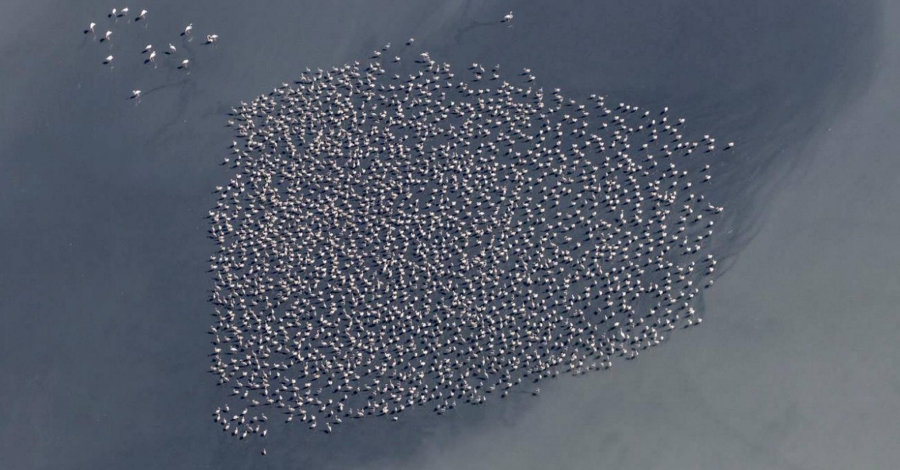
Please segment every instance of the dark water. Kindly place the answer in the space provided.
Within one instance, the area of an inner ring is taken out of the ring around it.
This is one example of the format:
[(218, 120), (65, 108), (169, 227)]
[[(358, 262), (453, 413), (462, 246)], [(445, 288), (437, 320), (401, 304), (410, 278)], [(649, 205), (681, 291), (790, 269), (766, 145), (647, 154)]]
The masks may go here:
[[(900, 415), (900, 380), (895, 372), (900, 252), (895, 248), (898, 162), (891, 156), (900, 103), (896, 91), (899, 11), (891, 2), (785, 1), (565, 2), (450, 2), (409, 5), (405, 2), (157, 2), (131, 10), (150, 9), (146, 24), (115, 25), (112, 71), (99, 64), (110, 51), (80, 33), (91, 20), (106, 28), (109, 4), (13, 0), (0, 6), (0, 188), (0, 454), (9, 469), (118, 468), (889, 468), (898, 460), (895, 425)], [(325, 68), (361, 58), (388, 41), (398, 45), (411, 36), (435, 58), (462, 69), (472, 62), (501, 65), (505, 74), (530, 67), (541, 85), (577, 99), (595, 93), (646, 107), (670, 106), (695, 131), (738, 142), (734, 156), (715, 170), (727, 176), (716, 197), (730, 209), (718, 250), (732, 256), (732, 267), (708, 293), (704, 327), (680, 334), (669, 345), (625, 367), (547, 385), (539, 398), (461, 410), (437, 421), (424, 414), (396, 423), (363, 423), (327, 437), (296, 427), (272, 430), (267, 456), (220, 433), (210, 414), (221, 395), (207, 369), (210, 281), (206, 260), (213, 248), (206, 234), (212, 187), (229, 179), (219, 162), (231, 140), (224, 123), (228, 109), (298, 75), (304, 67)], [(171, 43), (192, 57), (189, 75), (164, 65), (143, 67), (137, 58), (144, 45)], [(194, 43), (184, 43), (178, 32), (191, 21), (197, 34)], [(222, 36), (215, 48), (198, 44), (207, 32)], [(511, 8), (516, 17), (511, 28), (497, 22)], [(127, 98), (136, 87), (145, 94), (139, 105)]]

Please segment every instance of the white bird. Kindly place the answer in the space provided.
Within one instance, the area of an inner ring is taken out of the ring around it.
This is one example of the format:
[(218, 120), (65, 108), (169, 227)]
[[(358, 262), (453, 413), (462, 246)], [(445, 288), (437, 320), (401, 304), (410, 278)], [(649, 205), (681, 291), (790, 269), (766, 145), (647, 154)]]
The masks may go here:
[(156, 55), (156, 51), (152, 51), (149, 56), (148, 60), (153, 63)]
[(144, 49), (142, 53), (146, 53), (150, 51), (152, 49), (152, 45), (148, 44)]
[(510, 22), (512, 21), (514, 16), (512, 11), (511, 11), (506, 15), (504, 16), (502, 22)]
[(188, 67), (189, 63), (189, 61), (188, 59), (184, 59), (181, 63), (181, 66), (178, 68), (184, 68)]
[(213, 34), (211, 35), (207, 35), (206, 40), (207, 38), (207, 43), (210, 44), (216, 43), (218, 39), (218, 35), (217, 34)]
[(111, 31), (107, 31), (105, 34), (104, 39), (105, 41), (109, 41), (111, 37), (112, 33)]
[(121, 9), (120, 14), (119, 16), (123, 16), (127, 14), (129, 12), (129, 8), (127, 7), (125, 7)]
[(175, 46), (170, 43), (169, 44), (169, 52), (168, 50), (167, 54), (172, 54), (176, 53), (177, 50)]
[(113, 59), (114, 57), (111, 55), (109, 55), (104, 61), (103, 63), (105, 64), (109, 64)]
[(136, 20), (140, 20), (145, 18), (145, 17), (148, 12), (145, 8), (144, 10), (142, 10), (136, 19)]
[(118, 17), (117, 16), (117, 9), (113, 8), (111, 12), (108, 16), (110, 18)]
[(193, 26), (193, 24), (192, 23), (185, 27), (185, 28), (182, 34), (183, 35), (187, 35), (191, 33)]
[(85, 33), (89, 33), (87, 32), (93, 33), (95, 32), (95, 28), (96, 24), (97, 23), (91, 22), (87, 31), (85, 31)]
[(133, 99), (137, 99), (140, 98), (141, 94), (141, 90), (133, 90), (131, 98)]

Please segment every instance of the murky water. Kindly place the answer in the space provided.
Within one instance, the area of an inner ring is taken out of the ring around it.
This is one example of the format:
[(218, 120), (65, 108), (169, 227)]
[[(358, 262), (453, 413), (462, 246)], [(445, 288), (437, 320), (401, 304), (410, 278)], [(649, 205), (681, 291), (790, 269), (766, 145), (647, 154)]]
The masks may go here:
[[(10, 468), (260, 468), (348, 468), (603, 468), (616, 466), (686, 468), (846, 468), (859, 461), (878, 469), (897, 459), (889, 440), (900, 386), (888, 366), (894, 357), (897, 256), (890, 237), (897, 223), (886, 217), (896, 199), (890, 123), (895, 119), (896, 40), (887, 34), (898, 19), (896, 8), (876, 2), (674, 2), (593, 2), (443, 3), (441, 7), (390, 2), (304, 3), (158, 2), (148, 6), (147, 22), (119, 25), (109, 44), (97, 44), (81, 33), (91, 21), (106, 26), (108, 3), (15, 2), (0, 7), (0, 49), (4, 56), (0, 100), (0, 182), (5, 191), (0, 199), (0, 314), (5, 321), (0, 333), (0, 450)], [(734, 263), (708, 293), (704, 323), (636, 362), (608, 372), (552, 381), (539, 396), (458, 410), (435, 421), (425, 412), (399, 422), (361, 423), (330, 436), (287, 427), (270, 440), (267, 457), (222, 434), (210, 415), (221, 394), (208, 370), (210, 322), (207, 213), (217, 198), (210, 190), (230, 176), (219, 163), (232, 137), (224, 122), (229, 108), (299, 76), (302, 69), (343, 65), (388, 42), (399, 44), (413, 35), (421, 48), (462, 69), (474, 61), (512, 71), (531, 68), (541, 84), (577, 98), (597, 94), (650, 109), (668, 106), (697, 131), (736, 141), (740, 150), (715, 169), (726, 180), (712, 196), (729, 208), (722, 225), (733, 232), (714, 248)], [(154, 64), (142, 64), (141, 51), (147, 43), (162, 51), (170, 42), (190, 60), (190, 70), (180, 70), (159, 53)], [(178, 35), (189, 22), (198, 35), (192, 43)], [(212, 32), (221, 36), (215, 47), (198, 44)], [(516, 14), (511, 26), (498, 22), (511, 8)], [(142, 89), (141, 101), (127, 99), (134, 89)], [(99, 62), (114, 54), (112, 70)]]

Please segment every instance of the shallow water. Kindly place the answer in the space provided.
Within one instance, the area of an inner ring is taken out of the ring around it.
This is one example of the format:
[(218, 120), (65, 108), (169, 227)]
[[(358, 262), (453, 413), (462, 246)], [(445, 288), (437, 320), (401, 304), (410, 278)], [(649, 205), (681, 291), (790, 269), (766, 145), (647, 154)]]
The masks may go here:
[[(724, 468), (886, 468), (899, 457), (890, 445), (900, 386), (889, 364), (896, 358), (897, 250), (891, 245), (897, 222), (885, 216), (898, 198), (890, 132), (896, 120), (897, 41), (891, 36), (900, 15), (889, 2), (687, 2), (564, 2), (549, 9), (544, 2), (445, 2), (441, 8), (363, 1), (339, 3), (155, 2), (140, 35), (115, 34), (112, 45), (138, 54), (146, 43), (172, 43), (193, 53), (191, 74), (120, 63), (111, 72), (98, 63), (108, 53), (80, 33), (90, 20), (104, 25), (108, 4), (15, 1), (0, 6), (0, 49), (5, 57), (0, 90), (0, 240), (3, 244), (0, 269), (0, 451), (10, 468), (295, 468), (310, 465), (326, 468), (605, 468), (609, 467)], [(289, 426), (267, 443), (268, 457), (222, 434), (209, 416), (221, 395), (207, 369), (210, 282), (206, 260), (211, 248), (204, 217), (216, 198), (209, 191), (229, 176), (218, 164), (231, 139), (224, 122), (228, 108), (297, 76), (304, 67), (331, 67), (362, 57), (386, 42), (399, 44), (414, 35), (422, 48), (460, 68), (476, 61), (512, 72), (529, 66), (543, 86), (573, 97), (597, 93), (648, 108), (668, 106), (694, 130), (739, 143), (734, 157), (716, 170), (729, 179), (720, 189), (735, 238), (721, 239), (720, 252), (733, 256), (733, 266), (708, 293), (704, 326), (679, 335), (662, 349), (622, 368), (545, 385), (540, 397), (463, 409), (435, 421), (426, 412), (399, 423), (363, 423), (329, 436)], [(216, 48), (181, 43), (177, 33), (190, 21), (201, 35), (212, 31), (222, 36)], [(511, 28), (497, 22), (511, 8), (517, 15)], [(135, 87), (146, 91), (139, 105), (127, 99)]]

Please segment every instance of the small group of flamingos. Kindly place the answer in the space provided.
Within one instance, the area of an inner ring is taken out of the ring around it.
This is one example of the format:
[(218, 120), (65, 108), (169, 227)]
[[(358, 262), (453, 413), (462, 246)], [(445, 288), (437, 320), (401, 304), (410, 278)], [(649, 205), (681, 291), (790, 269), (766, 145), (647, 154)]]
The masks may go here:
[[(147, 44), (140, 53), (147, 56), (143, 64), (154, 64), (156, 67), (157, 51), (152, 44)], [(108, 18), (115, 22), (120, 18), (128, 17), (129, 22), (132, 18), (128, 16), (130, 11), (128, 6), (120, 9), (114, 8), (107, 14)], [(180, 35), (189, 41), (193, 40), (193, 23), (189, 23), (183, 30)], [(108, 30), (100, 36), (99, 42), (104, 43), (112, 43), (113, 31)], [(83, 33), (98, 36), (97, 23), (92, 21)], [(206, 37), (205, 45), (212, 45), (217, 44), (219, 38), (218, 34), (207, 34)], [(147, 9), (142, 9), (138, 15), (133, 17), (133, 22), (138, 22), (145, 21), (148, 13)], [(174, 56), (178, 51), (175, 45), (169, 43), (167, 48), (163, 51), (166, 56)], [(190, 65), (190, 59), (183, 59), (177, 67), (180, 70), (188, 69)], [(142, 95), (140, 90), (133, 90), (130, 99), (140, 99)], [(105, 65), (111, 65), (115, 56), (109, 55), (101, 62)]]

